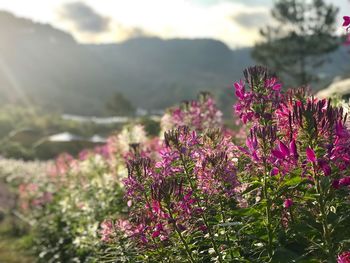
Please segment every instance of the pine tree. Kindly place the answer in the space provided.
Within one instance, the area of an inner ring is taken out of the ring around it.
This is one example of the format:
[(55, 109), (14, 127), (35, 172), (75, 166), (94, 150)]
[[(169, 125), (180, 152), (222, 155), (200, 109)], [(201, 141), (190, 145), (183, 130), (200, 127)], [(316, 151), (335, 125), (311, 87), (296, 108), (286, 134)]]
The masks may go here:
[(276, 23), (261, 30), (261, 34), (265, 42), (258, 43), (253, 50), (253, 56), (258, 62), (262, 63), (272, 69), (282, 77), (286, 83), (293, 85), (303, 85), (319, 80), (314, 69), (323, 65), (326, 60), (326, 54), (335, 50), (339, 45), (339, 39), (335, 36), (336, 26), (336, 16), (338, 12), (338, 8), (331, 4), (327, 4), (324, 0), (277, 0), (272, 10), (272, 15)]

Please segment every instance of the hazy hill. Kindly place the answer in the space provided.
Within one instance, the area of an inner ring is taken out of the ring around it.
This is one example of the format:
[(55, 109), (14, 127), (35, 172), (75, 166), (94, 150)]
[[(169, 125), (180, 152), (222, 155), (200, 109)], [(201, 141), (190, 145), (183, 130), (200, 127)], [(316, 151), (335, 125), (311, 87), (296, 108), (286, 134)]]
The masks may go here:
[[(230, 111), (233, 92), (230, 87), (233, 81), (241, 78), (243, 68), (254, 63), (251, 58), (249, 49), (230, 50), (223, 42), (210, 39), (201, 39), (197, 40), (183, 39), (163, 40), (156, 38), (142, 38), (132, 39), (119, 44), (97, 45), (85, 45), (79, 44), (68, 34), (56, 29), (49, 25), (35, 23), (30, 20), (19, 18), (5, 12), (0, 12), (0, 101), (7, 101), (33, 103), (43, 106), (48, 109), (60, 110), (66, 113), (71, 113), (88, 115), (95, 114), (99, 115), (104, 113), (104, 107), (106, 102), (115, 91), (120, 91), (137, 107), (149, 109), (161, 109), (185, 99), (194, 98), (200, 90), (210, 90), (217, 96), (222, 105), (227, 105), (226, 110)], [(342, 59), (341, 63), (332, 63), (324, 72), (331, 73), (326, 77), (330, 78), (346, 69), (346, 60), (342, 50), (334, 55), (338, 59)]]

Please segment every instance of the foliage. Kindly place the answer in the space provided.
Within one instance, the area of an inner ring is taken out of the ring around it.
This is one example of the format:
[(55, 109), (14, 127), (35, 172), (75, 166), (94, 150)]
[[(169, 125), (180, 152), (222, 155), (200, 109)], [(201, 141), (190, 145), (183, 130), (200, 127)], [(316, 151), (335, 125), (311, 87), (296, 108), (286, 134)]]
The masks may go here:
[(336, 17), (338, 10), (334, 5), (326, 3), (324, 0), (278, 0), (275, 4), (272, 15), (277, 23), (275, 26), (270, 26), (260, 31), (265, 41), (256, 45), (253, 51), (253, 57), (258, 61), (269, 67), (276, 72), (288, 82), (294, 85), (305, 85), (313, 81), (318, 79), (314, 69), (321, 66), (326, 60), (324, 55), (333, 51), (339, 46), (338, 39), (334, 36)]

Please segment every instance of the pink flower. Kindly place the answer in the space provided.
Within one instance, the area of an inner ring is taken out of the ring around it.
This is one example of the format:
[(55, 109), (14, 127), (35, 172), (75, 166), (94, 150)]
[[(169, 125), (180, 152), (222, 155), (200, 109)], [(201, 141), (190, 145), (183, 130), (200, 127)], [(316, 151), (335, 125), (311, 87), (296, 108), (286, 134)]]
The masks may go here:
[(350, 176), (346, 177), (345, 177), (339, 180), (339, 186), (349, 186), (350, 184)]
[(277, 78), (273, 77), (274, 78), (267, 79), (265, 82), (265, 86), (272, 89), (272, 90), (276, 91), (280, 91), (282, 86), (282, 84), (278, 82)]
[(101, 236), (101, 240), (105, 242), (109, 242), (114, 232), (114, 228), (113, 223), (111, 220), (106, 220), (101, 223), (101, 228), (100, 232)]
[(339, 263), (350, 263), (350, 251), (346, 252), (344, 252), (338, 256), (337, 261)]
[(279, 150), (275, 150), (277, 149), (271, 151), (272, 155), (278, 159), (284, 159), (285, 157), (284, 153)]
[(240, 99), (242, 99), (240, 100), (244, 99), (245, 91), (244, 85), (242, 81), (234, 83), (235, 91), (236, 96)]
[(320, 166), (323, 171), (325, 176), (327, 176), (331, 175), (331, 169), (330, 165), (324, 160), (322, 159), (318, 161), (319, 166)]
[(288, 198), (284, 201), (283, 207), (284, 205), (284, 208), (288, 209), (290, 207), (294, 204), (292, 199)]
[(349, 27), (350, 25), (350, 17), (348, 16), (343, 16), (343, 21), (344, 19), (343, 24), (342, 26), (345, 27)]
[(289, 147), (291, 152), (295, 159), (298, 159), (298, 155), (296, 143), (294, 139), (290, 142), (290, 143)]
[(159, 236), (160, 235), (160, 231), (158, 230), (157, 230), (153, 232), (152, 237), (153, 238), (155, 238)]
[(314, 150), (309, 147), (307, 147), (306, 152), (306, 154), (308, 161), (313, 163), (316, 162), (316, 155), (314, 151)]
[(279, 141), (279, 148), (282, 153), (284, 156), (288, 156), (290, 153), (289, 149), (283, 142)]
[(274, 166), (271, 170), (270, 174), (272, 175), (270, 176), (274, 176), (278, 174), (279, 173), (279, 169), (275, 167)]

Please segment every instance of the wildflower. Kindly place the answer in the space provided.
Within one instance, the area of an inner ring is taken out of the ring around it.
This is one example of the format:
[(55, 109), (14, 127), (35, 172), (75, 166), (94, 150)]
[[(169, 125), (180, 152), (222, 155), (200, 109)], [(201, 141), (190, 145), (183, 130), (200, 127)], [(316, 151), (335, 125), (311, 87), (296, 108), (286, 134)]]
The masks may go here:
[(268, 79), (265, 82), (265, 86), (272, 89), (272, 90), (276, 91), (280, 91), (282, 86), (282, 84), (278, 82), (277, 78), (273, 77)]
[(243, 82), (241, 81), (234, 83), (234, 86), (236, 90), (235, 93), (238, 98), (242, 100), (244, 99), (245, 92), (245, 88)]
[(316, 155), (314, 151), (314, 150), (309, 147), (307, 147), (306, 151), (306, 155), (309, 162), (315, 163), (316, 161)]
[(350, 251), (346, 252), (344, 252), (338, 256), (337, 261), (339, 263), (350, 263)]
[(324, 173), (325, 176), (327, 176), (331, 175), (331, 168), (329, 164), (324, 159), (320, 159), (319, 161), (318, 159), (318, 164)]
[(294, 204), (293, 200), (289, 198), (287, 198), (284, 202), (283, 207), (284, 205), (284, 208), (288, 209), (289, 208)]
[(349, 29), (350, 23), (350, 17), (348, 16), (343, 16), (343, 20), (344, 20), (342, 25), (343, 27), (347, 27), (347, 29)]
[(271, 170), (270, 174), (273, 176), (277, 175), (279, 173), (279, 169), (275, 167), (274, 166)]
[(292, 154), (295, 159), (298, 159), (298, 155), (296, 143), (294, 139), (290, 142), (289, 147), (289, 148)]
[(112, 220), (106, 220), (101, 223), (101, 228), (100, 232), (101, 236), (101, 240), (105, 242), (109, 242), (114, 232), (114, 228)]
[(350, 184), (350, 176), (342, 178), (339, 180), (339, 186), (349, 186)]

